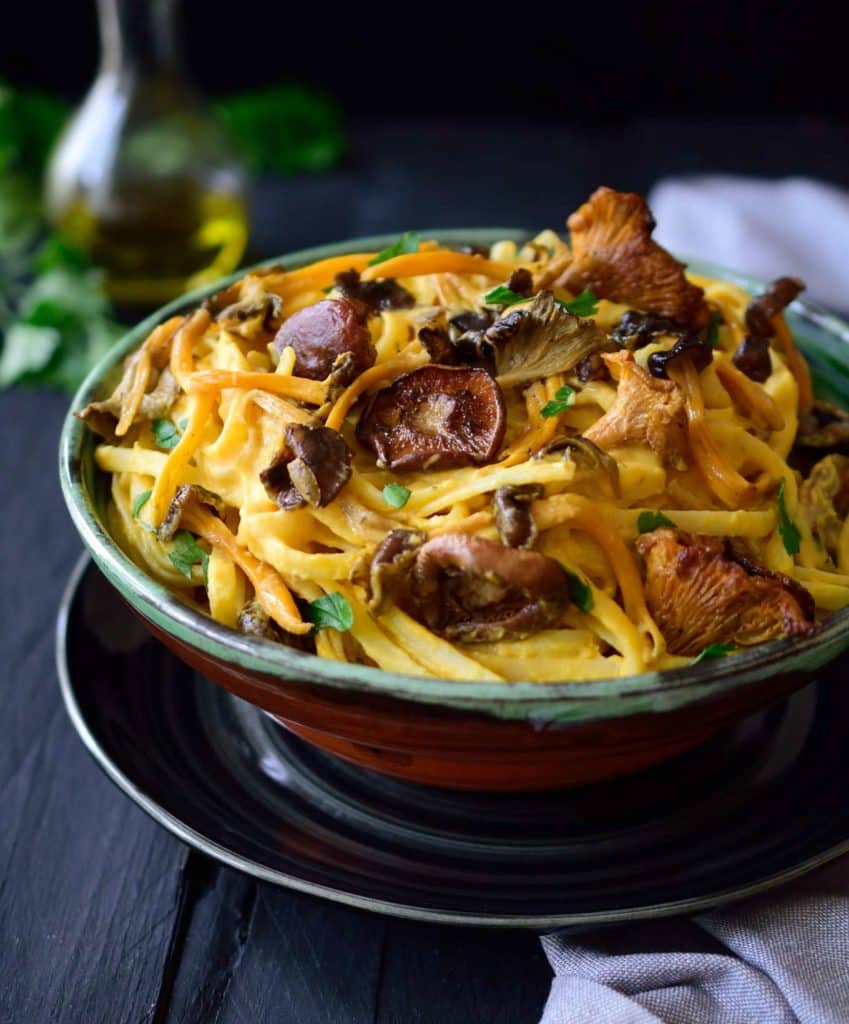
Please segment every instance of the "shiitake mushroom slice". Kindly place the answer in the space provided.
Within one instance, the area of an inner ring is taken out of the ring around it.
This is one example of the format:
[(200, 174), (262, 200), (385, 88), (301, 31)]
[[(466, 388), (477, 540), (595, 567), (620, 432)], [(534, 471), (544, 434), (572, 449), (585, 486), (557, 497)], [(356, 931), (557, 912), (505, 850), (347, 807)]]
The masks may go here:
[(322, 381), (329, 376), (339, 356), (352, 353), (354, 377), (375, 363), (375, 350), (367, 323), (367, 310), (363, 305), (345, 298), (324, 300), (300, 310), (287, 319), (276, 334), (272, 347), (279, 356), (287, 346), (295, 351), (294, 375)]
[(494, 377), (485, 369), (429, 364), (403, 375), (375, 395), (358, 422), (357, 440), (375, 453), (379, 465), (396, 471), (481, 465), (492, 460), (499, 450), (504, 436), (506, 418), (503, 394)]

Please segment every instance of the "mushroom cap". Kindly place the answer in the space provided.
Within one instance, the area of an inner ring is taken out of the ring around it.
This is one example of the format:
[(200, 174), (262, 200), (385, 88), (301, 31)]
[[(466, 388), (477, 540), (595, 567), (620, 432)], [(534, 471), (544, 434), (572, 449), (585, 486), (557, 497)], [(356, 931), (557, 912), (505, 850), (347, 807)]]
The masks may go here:
[(287, 347), (293, 348), (296, 357), (294, 372), (296, 376), (322, 381), (330, 375), (339, 356), (349, 352), (353, 354), (355, 376), (375, 363), (375, 350), (367, 323), (367, 312), (362, 305), (345, 298), (323, 300), (298, 311), (283, 323), (272, 344), (278, 355)]

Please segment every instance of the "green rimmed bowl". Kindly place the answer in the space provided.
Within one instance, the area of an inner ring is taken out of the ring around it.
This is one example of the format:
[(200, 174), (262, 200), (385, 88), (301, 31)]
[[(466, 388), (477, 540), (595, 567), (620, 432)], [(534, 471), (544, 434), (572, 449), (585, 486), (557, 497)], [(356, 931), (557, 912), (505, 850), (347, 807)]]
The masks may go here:
[[(599, 681), (549, 684), (440, 681), (330, 661), (238, 633), (189, 608), (125, 556), (106, 528), (107, 480), (94, 463), (95, 439), (73, 414), (112, 390), (123, 360), (159, 322), (196, 304), (241, 277), (241, 272), (171, 303), (131, 330), (91, 372), (73, 400), (62, 431), (59, 454), (61, 487), (72, 519), (95, 563), (132, 609), (170, 650), (210, 679), (266, 711), (304, 739), (348, 760), (395, 777), (456, 789), (531, 790), (581, 784), (621, 775), (666, 759), (701, 742), (735, 720), (787, 695), (815, 677), (817, 671), (849, 646), (849, 608), (833, 615), (814, 636), (767, 643), (732, 656), (670, 671)], [(811, 303), (795, 302), (788, 313), (790, 326), (811, 364), (818, 396), (849, 406), (849, 325)], [(330, 256), (386, 248), (396, 238), (379, 235), (280, 256), (279, 262), (293, 268)], [(529, 232), (513, 229), (427, 231), (446, 245), (489, 245), (502, 238), (525, 240)], [(763, 283), (717, 266), (691, 261), (689, 266), (700, 273), (734, 281), (754, 294)]]

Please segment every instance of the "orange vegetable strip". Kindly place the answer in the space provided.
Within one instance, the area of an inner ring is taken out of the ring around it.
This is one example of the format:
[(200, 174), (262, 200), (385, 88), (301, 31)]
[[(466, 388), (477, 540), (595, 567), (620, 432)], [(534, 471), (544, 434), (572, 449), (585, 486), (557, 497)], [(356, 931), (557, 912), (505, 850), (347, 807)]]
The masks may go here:
[(193, 369), (193, 352), (194, 346), (201, 338), (211, 323), (211, 317), (208, 311), (198, 308), (182, 325), (173, 338), (170, 362), (171, 373), (182, 388), (187, 391), (186, 382)]
[(311, 631), (311, 624), (304, 623), (290, 592), (277, 572), (270, 566), (258, 559), (239, 543), (224, 522), (208, 510), (190, 502), (182, 515), (181, 526), (201, 537), (211, 545), (220, 548), (244, 572), (253, 586), (256, 596), (263, 608), (280, 627), (291, 633), (305, 634)]
[(749, 504), (757, 494), (757, 487), (748, 481), (729, 465), (711, 432), (705, 417), (704, 401), (700, 386), (698, 372), (688, 358), (668, 366), (668, 375), (681, 389), (684, 395), (688, 426), (688, 434), (692, 453), (699, 470), (713, 494), (729, 508), (738, 508)]
[(394, 379), (401, 374), (427, 362), (428, 358), (425, 352), (414, 346), (410, 346), (396, 358), (373, 366), (359, 375), (345, 391), (338, 398), (327, 417), (325, 424), (329, 428), (339, 431), (350, 409), (362, 394), (375, 384)]
[(185, 390), (190, 394), (217, 391), (225, 388), (258, 389), (284, 396), (318, 406), (325, 401), (327, 386), (325, 382), (282, 374), (252, 371), (212, 369), (194, 371), (186, 380)]
[(178, 486), (183, 482), (182, 477), (201, 440), (203, 432), (214, 411), (217, 398), (211, 393), (198, 395), (189, 417), (187, 425), (177, 445), (171, 450), (158, 476), (149, 501), (151, 523), (156, 526), (160, 525), (164, 519)]
[(782, 314), (777, 314), (771, 321), (781, 350), (786, 358), (787, 366), (797, 383), (799, 391), (798, 403), (800, 410), (806, 411), (811, 409), (813, 404), (813, 390), (811, 380), (810, 370), (805, 359), (796, 347), (791, 333)]
[(725, 389), (733, 400), (759, 417), (770, 429), (780, 431), (785, 425), (784, 418), (778, 406), (772, 397), (761, 385), (744, 374), (729, 359), (718, 357), (713, 361), (717, 376)]
[(487, 259), (477, 255), (461, 253), (448, 250), (435, 250), (397, 256), (364, 269), (361, 276), (365, 282), (383, 278), (401, 278), (438, 273), (480, 274), (495, 280), (506, 280), (516, 268), (514, 265)]

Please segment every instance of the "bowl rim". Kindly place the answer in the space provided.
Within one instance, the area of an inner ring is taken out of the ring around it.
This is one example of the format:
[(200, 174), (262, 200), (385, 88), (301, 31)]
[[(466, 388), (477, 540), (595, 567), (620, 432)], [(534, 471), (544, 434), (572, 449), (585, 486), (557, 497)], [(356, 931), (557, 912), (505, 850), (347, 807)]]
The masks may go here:
[[(486, 682), (443, 680), (321, 658), (262, 639), (248, 637), (189, 607), (135, 564), (113, 540), (101, 522), (81, 475), (81, 450), (86, 429), (75, 414), (92, 400), (111, 371), (157, 324), (238, 280), (251, 269), (281, 263), (294, 268), (332, 255), (382, 249), (396, 241), (397, 233), (356, 238), (304, 249), (262, 261), (180, 297), (149, 315), (119, 339), (86, 377), (73, 398), (63, 424), (59, 447), (60, 486), (71, 518), (92, 558), (126, 600), (159, 628), (212, 657), (262, 675), (273, 690), (276, 679), (354, 690), (404, 700), (536, 721), (539, 725), (670, 710), (701, 700), (716, 698), (731, 690), (772, 676), (821, 666), (848, 643), (849, 607), (832, 614), (815, 634), (801, 638), (785, 638), (758, 645), (727, 657), (671, 669), (589, 681), (527, 682)], [(420, 233), (449, 245), (492, 243), (504, 239), (522, 241), (533, 235), (529, 230), (516, 228), (429, 229)], [(846, 364), (849, 369), (849, 324), (811, 300), (796, 300), (791, 309), (847, 346)], [(735, 282), (751, 293), (765, 287), (762, 280), (707, 261), (689, 259), (697, 272)]]

